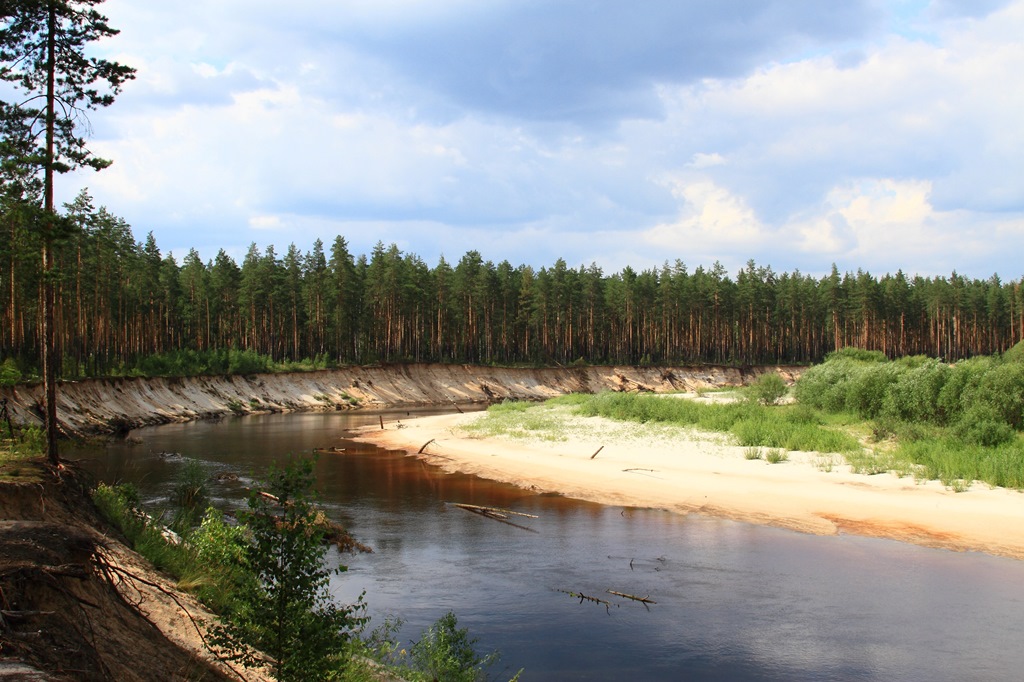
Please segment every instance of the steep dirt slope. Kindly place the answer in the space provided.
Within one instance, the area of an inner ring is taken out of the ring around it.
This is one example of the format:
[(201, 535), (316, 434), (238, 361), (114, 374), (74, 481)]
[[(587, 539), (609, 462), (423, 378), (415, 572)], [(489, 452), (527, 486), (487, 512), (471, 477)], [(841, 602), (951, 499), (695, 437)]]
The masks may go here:
[[(113, 534), (108, 534), (89, 498), (85, 478), (71, 468), (54, 468), (36, 460), (0, 465), (0, 678), (23, 680), (238, 680), (240, 673), (217, 660), (203, 644), (202, 624), (213, 617), (189, 596), (176, 591), (172, 582), (120, 542)], [(262, 680), (263, 676), (247, 672), (247, 679)]]
[[(59, 393), (58, 418), (68, 432), (95, 433), (152, 424), (215, 417), (233, 413), (272, 411), (479, 402), (507, 399), (540, 400), (571, 392), (597, 392), (601, 390), (662, 392), (743, 385), (764, 372), (777, 371), (790, 381), (799, 373), (799, 368), (744, 368), (713, 366), (667, 368), (595, 367), (539, 369), (502, 368), (439, 364), (415, 364), (368, 367), (354, 367), (315, 372), (242, 376), (91, 380), (62, 383)], [(7, 398), (15, 422), (39, 423), (42, 386), (18, 386), (0, 389), (0, 397)]]

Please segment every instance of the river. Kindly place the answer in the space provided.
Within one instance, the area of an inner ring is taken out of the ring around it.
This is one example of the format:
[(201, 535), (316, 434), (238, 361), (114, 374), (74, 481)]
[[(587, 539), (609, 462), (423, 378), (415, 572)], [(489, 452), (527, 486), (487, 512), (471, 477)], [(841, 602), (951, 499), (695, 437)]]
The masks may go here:
[[(320, 454), (316, 469), (321, 501), (330, 515), (375, 551), (369, 554), (330, 556), (350, 569), (331, 581), (337, 599), (352, 603), (363, 591), (375, 626), (389, 613), (406, 621), (399, 635), (405, 644), (450, 609), (477, 640), (477, 650), (502, 652), (492, 676), (507, 679), (523, 667), (522, 680), (1018, 680), (1024, 667), (1024, 562), (973, 553), (958, 553), (854, 536), (820, 537), (696, 515), (682, 516), (660, 511), (601, 506), (463, 476), (444, 474), (412, 457), (343, 440), (343, 430), (380, 420), (378, 412), (334, 412), (265, 415), (145, 428), (130, 434), (141, 443), (111, 443), (101, 450), (78, 453), (104, 481), (134, 481), (151, 507), (162, 507), (186, 456), (201, 461), (210, 474), (235, 473), (239, 481), (210, 482), (215, 503), (228, 507), (242, 505), (248, 480), (272, 461), (319, 447), (345, 447), (344, 454)], [(513, 525), (472, 514), (452, 502), (507, 508), (537, 517), (512, 517)], [(607, 593), (607, 589), (651, 599), (649, 606)], [(403, 410), (382, 413), (386, 421), (417, 416)], [(580, 593), (603, 601), (580, 600)]]

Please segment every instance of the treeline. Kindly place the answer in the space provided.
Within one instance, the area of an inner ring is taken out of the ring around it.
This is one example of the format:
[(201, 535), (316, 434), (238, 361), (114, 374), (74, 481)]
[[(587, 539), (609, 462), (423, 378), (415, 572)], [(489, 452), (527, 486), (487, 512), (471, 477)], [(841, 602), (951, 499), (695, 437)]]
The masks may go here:
[[(805, 363), (821, 360), (827, 352), (849, 346), (880, 351), (891, 357), (921, 354), (950, 360), (1002, 352), (1024, 337), (1024, 293), (1020, 281), (976, 280), (957, 275), (929, 278), (832, 271), (827, 277), (778, 272), (752, 262), (731, 277), (720, 264), (690, 270), (679, 260), (654, 269), (606, 274), (597, 266), (571, 268), (561, 259), (544, 268), (487, 261), (473, 249), (453, 264), (442, 258), (432, 267), (415, 255), (378, 242), (369, 255), (354, 255), (341, 235), (328, 248), (319, 240), (305, 254), (292, 244), (282, 253), (253, 244), (239, 265), (223, 251), (205, 263), (193, 249), (179, 259), (160, 250), (152, 234), (137, 242), (127, 222), (99, 207), (84, 192), (65, 208), (66, 235), (55, 243), (56, 332), (64, 377), (117, 373), (156, 353), (245, 351), (280, 362), (308, 359), (318, 366), (352, 363), (423, 361), (493, 364), (646, 363)], [(25, 374), (37, 368), (40, 322), (40, 237), (13, 211), (1, 211), (0, 252), (2, 323), (0, 358), (12, 359)]]

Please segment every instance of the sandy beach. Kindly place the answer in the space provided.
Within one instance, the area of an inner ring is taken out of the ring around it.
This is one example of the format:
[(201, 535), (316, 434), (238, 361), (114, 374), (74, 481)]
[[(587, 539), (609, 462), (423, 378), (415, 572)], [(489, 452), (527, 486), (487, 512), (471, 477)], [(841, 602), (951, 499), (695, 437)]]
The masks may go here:
[(485, 413), (469, 413), (417, 418), (356, 431), (353, 439), (411, 453), (447, 471), (467, 473), (540, 492), (553, 493), (609, 505), (663, 509), (682, 514), (698, 513), (819, 534), (846, 533), (887, 538), (955, 551), (977, 551), (1024, 560), (1024, 494), (975, 482), (965, 492), (953, 492), (937, 481), (921, 482), (891, 474), (854, 474), (840, 455), (790, 451), (785, 462), (746, 459), (746, 448), (729, 444), (727, 436), (652, 425), (625, 424), (597, 417), (564, 416), (565, 426), (560, 440), (500, 436), (481, 439), (466, 429)]

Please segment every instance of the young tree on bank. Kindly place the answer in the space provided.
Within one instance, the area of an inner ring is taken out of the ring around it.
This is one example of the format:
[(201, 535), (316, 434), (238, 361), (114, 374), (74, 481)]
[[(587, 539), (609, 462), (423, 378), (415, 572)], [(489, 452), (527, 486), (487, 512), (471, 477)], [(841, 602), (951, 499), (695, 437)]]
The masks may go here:
[(57, 356), (54, 309), (54, 243), (68, 235), (72, 226), (57, 213), (54, 201), (54, 175), (87, 166), (100, 171), (112, 162), (91, 155), (82, 132), (88, 126), (86, 111), (111, 105), (125, 82), (135, 77), (133, 68), (111, 61), (86, 56), (85, 49), (91, 43), (118, 33), (94, 7), (104, 0), (0, 0), (0, 77), (14, 88), (18, 101), (0, 101), (0, 113), (5, 139), (4, 167), (42, 176), (42, 197), (27, 195), (22, 197), (23, 208), (28, 210), (42, 238), (41, 339), (47, 455), (52, 464), (58, 464), (56, 405)]

